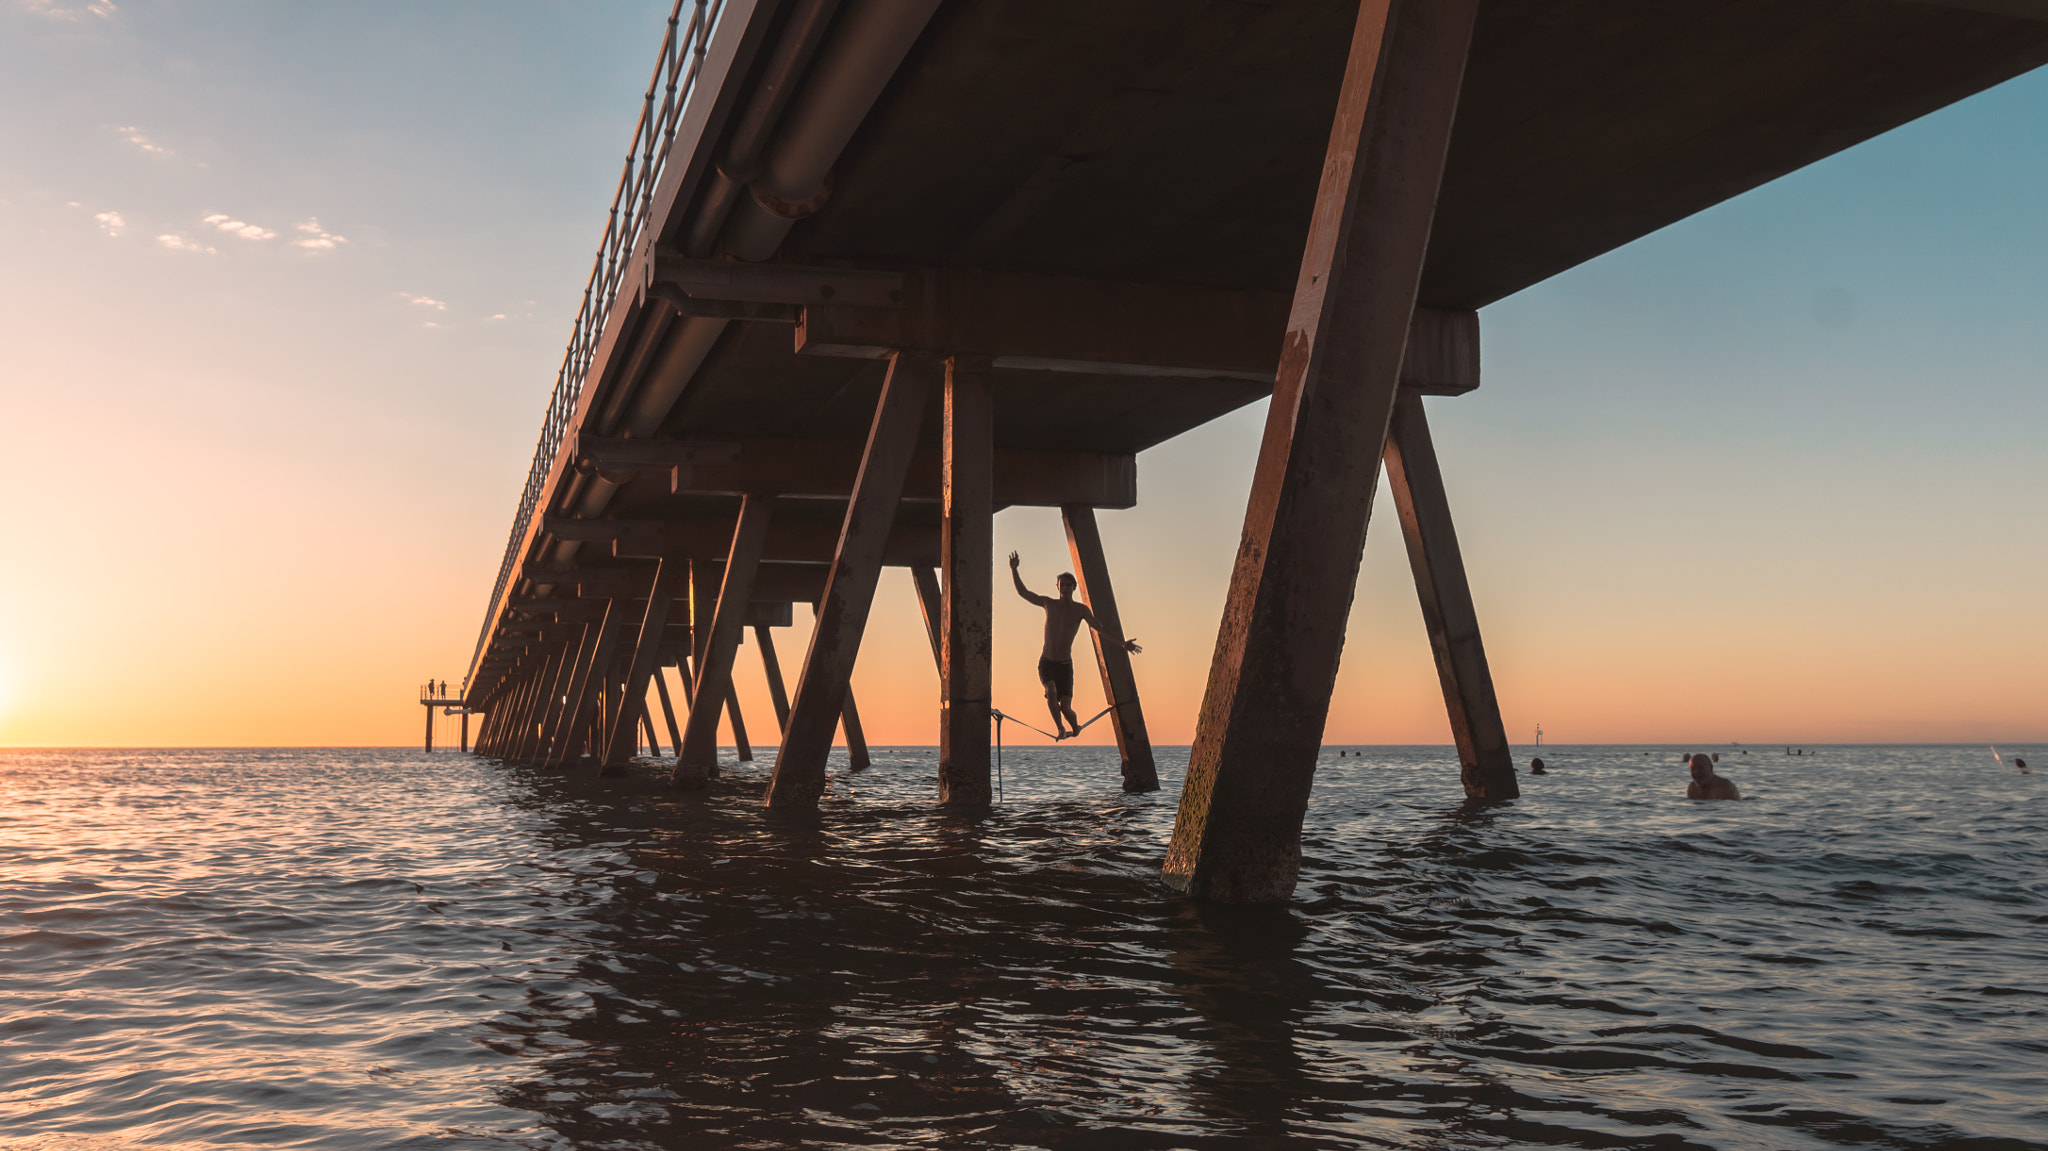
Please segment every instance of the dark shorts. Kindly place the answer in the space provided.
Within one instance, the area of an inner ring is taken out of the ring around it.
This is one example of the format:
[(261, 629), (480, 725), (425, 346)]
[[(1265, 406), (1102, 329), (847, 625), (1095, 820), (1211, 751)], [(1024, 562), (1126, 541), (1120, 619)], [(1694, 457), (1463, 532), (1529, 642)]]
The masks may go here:
[(1038, 674), (1042, 684), (1052, 690), (1058, 699), (1070, 699), (1073, 693), (1074, 667), (1072, 661), (1057, 661), (1041, 658), (1038, 665)]

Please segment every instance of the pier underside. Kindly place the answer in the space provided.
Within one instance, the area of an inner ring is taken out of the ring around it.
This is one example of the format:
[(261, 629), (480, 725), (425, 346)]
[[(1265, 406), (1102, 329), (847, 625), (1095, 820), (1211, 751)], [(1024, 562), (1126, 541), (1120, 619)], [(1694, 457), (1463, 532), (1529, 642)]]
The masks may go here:
[[(913, 570), (940, 667), (941, 800), (968, 808), (988, 802), (989, 518), (1004, 506), (1061, 507), (1088, 602), (1115, 610), (1092, 509), (1136, 504), (1138, 452), (1270, 395), (1269, 421), (1167, 876), (1194, 895), (1238, 901), (1284, 900), (1383, 454), (1472, 798), (1512, 798), (1513, 770), (1420, 397), (1462, 395), (1479, 386), (1477, 309), (1635, 238), (2048, 61), (2048, 0), (1768, 0), (1651, 4), (1630, 0), (726, 0), (708, 33), (685, 18), (643, 120), (644, 159), (629, 170), (464, 692), (485, 754), (599, 771), (654, 734), (647, 687), (670, 709), (665, 667), (707, 708), (667, 718), (679, 787), (702, 785), (720, 706), (742, 726), (730, 689), (735, 647), (751, 626), (782, 698), (769, 629), (812, 604), (820, 621), (789, 695), (771, 804), (814, 803), (836, 729), (858, 745), (858, 719), (847, 684), (882, 565)], [(1130, 662), (1097, 651), (1128, 789), (1158, 786)]]

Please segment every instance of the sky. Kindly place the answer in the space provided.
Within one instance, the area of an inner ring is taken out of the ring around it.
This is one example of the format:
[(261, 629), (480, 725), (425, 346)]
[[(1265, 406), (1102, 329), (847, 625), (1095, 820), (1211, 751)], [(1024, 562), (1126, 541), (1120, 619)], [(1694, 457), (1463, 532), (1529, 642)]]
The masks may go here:
[[(0, 486), (0, 746), (404, 745), (420, 739), (419, 681), (463, 676), (669, 5), (473, 2), (283, 5), (244, 0), (0, 0)], [(2046, 739), (2048, 364), (2048, 73), (2028, 75), (1639, 240), (1483, 310), (1483, 387), (1431, 403), (1430, 414), (1510, 738), (1551, 743), (2038, 742)], [(1166, 745), (1192, 739), (1263, 417), (1259, 404), (1140, 456), (1140, 506), (1100, 517), (1153, 737)], [(1381, 493), (1326, 735), (1330, 744), (1446, 743), (1449, 731), (1391, 504)], [(907, 576), (886, 572), (854, 682), (873, 744), (934, 743), (937, 682)], [(996, 703), (1037, 719), (1035, 611), (998, 594)], [(1068, 566), (1056, 511), (1016, 508), (997, 517), (997, 556), (1018, 549), (1040, 591)], [(773, 717), (752, 649), (737, 672), (754, 741), (773, 744)], [(793, 677), (807, 637), (802, 608), (777, 650)], [(1075, 704), (1085, 718), (1101, 707), (1099, 683), (1084, 667)]]

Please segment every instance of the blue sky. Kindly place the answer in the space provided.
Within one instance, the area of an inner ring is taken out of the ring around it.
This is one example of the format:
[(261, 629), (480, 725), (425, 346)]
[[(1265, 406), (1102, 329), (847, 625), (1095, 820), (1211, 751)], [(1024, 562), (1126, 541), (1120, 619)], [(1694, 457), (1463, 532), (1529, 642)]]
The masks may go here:
[[(11, 353), (0, 383), (0, 479), (13, 497), (0, 572), (0, 743), (399, 743), (413, 739), (412, 683), (462, 674), (668, 7), (664, 4), (0, 3), (0, 333)], [(2038, 577), (2048, 556), (2040, 461), (2048, 427), (2048, 75), (2030, 75), (1671, 227), (1485, 310), (1485, 386), (1431, 410), (1511, 730), (1591, 740), (2048, 739), (2038, 655), (2048, 630)], [(1247, 410), (1145, 456), (1139, 508), (1104, 519), (1159, 738), (1188, 736), (1248, 485), (1260, 413)], [(1439, 742), (1444, 722), (1389, 506), (1383, 503), (1363, 574), (1330, 734), (1334, 742)], [(864, 695), (923, 713), (931, 672), (907, 588), (891, 577), (858, 676)], [(1000, 519), (997, 549), (1022, 548), (1046, 583), (1065, 558), (1055, 516), (1019, 510)], [(1028, 611), (1000, 604), (998, 690), (1031, 702)], [(883, 741), (930, 742), (922, 728), (879, 732)]]

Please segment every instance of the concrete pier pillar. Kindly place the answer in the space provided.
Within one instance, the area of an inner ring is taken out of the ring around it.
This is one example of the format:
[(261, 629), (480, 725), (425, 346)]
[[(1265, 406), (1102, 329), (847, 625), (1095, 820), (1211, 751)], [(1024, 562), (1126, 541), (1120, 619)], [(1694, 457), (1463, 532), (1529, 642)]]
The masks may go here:
[(772, 636), (772, 628), (766, 625), (756, 625), (753, 629), (780, 735), (786, 733), (789, 719), (789, 702)]
[(701, 644), (693, 695), (702, 706), (693, 707), (684, 729), (671, 784), (684, 790), (704, 788), (716, 763), (719, 702), (725, 702), (732, 718), (736, 740), (744, 749), (745, 737), (732, 689), (731, 673), (772, 515), (774, 496), (752, 493), (743, 498), (708, 631)]
[(726, 713), (735, 741), (736, 759), (741, 762), (751, 762), (753, 758), (751, 747), (736, 688), (728, 676), (726, 692)]
[(538, 756), (545, 734), (552, 726), (554, 711), (565, 688), (567, 669), (584, 642), (579, 634), (578, 640), (563, 644), (543, 665), (538, 674), (515, 740), (508, 750), (508, 758), (521, 763), (531, 762)]
[(841, 731), (847, 747), (850, 773), (863, 771), (872, 765), (854, 695), (849, 687), (842, 702), (841, 715)]
[(910, 569), (934, 658), (935, 668), (943, 670), (941, 630), (943, 615), (943, 597), (937, 574), (933, 569), (918, 564)]
[(924, 416), (926, 400), (945, 368), (935, 357), (901, 351), (893, 354), (817, 613), (812, 639), (791, 705), (791, 713), (766, 801), (771, 807), (814, 805), (824, 789), (827, 759), (879, 577), (882, 560)]
[(992, 798), (990, 765), (993, 543), (993, 413), (988, 359), (956, 355), (947, 359), (944, 403), (941, 564), (943, 572), (941, 616), (941, 703), (939, 749), (939, 799), (942, 804), (965, 807), (986, 806)]
[(564, 710), (570, 720), (547, 763), (551, 767), (563, 766), (587, 748), (594, 757), (602, 757), (605, 731), (596, 713), (599, 700), (599, 688), (611, 680), (618, 637), (624, 629), (631, 602), (650, 591), (654, 572), (648, 569), (633, 572), (626, 592), (607, 599), (602, 619), (598, 625), (590, 659), (578, 671), (570, 693), (570, 702)]
[(680, 751), (682, 739), (675, 711), (662, 667), (658, 664), (652, 677), (667, 728), (671, 737), (671, 746)]
[(639, 625), (622, 689), (619, 713), (613, 722), (604, 761), (604, 771), (608, 774), (623, 773), (637, 743), (637, 725), (645, 713), (648, 682), (655, 674), (671, 608), (676, 598), (687, 591), (689, 580), (689, 560), (680, 556), (667, 556), (657, 560), (654, 579)]
[(582, 669), (587, 667), (596, 646), (601, 628), (599, 622), (585, 622), (574, 645), (565, 649), (557, 666), (554, 682), (542, 700), (538, 720), (538, 730), (522, 760), (537, 765), (547, 764), (552, 759), (557, 743), (568, 739), (569, 712), (574, 701)]
[(1093, 508), (1067, 505), (1062, 512), (1079, 592), (1101, 629), (1092, 635), (1105, 699), (1111, 710), (1107, 716), (1119, 749), (1124, 791), (1133, 793), (1159, 790), (1158, 777), (1129, 653), (1121, 645), (1103, 640), (1103, 630), (1116, 637), (1124, 634)]
[(1512, 755), (1483, 646), (1478, 622), (1421, 397), (1404, 394), (1397, 403), (1385, 452), (1389, 489), (1397, 509), (1461, 764), (1461, 780), (1469, 799), (1508, 799), (1520, 795)]
[(1342, 646), (1477, 7), (1477, 0), (1364, 0), (1360, 5), (1284, 341), (1241, 540), (1163, 876), (1169, 885), (1199, 898), (1231, 903), (1269, 903), (1290, 900), (1300, 866), (1300, 835)]

